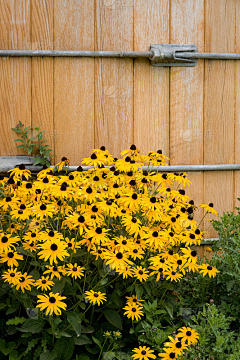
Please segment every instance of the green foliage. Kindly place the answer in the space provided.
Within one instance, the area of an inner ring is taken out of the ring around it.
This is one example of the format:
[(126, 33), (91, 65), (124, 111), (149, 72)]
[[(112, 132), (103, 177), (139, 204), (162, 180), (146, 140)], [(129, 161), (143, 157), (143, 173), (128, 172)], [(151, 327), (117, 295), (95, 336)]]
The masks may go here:
[(20, 121), (15, 128), (11, 128), (20, 136), (20, 139), (13, 140), (20, 144), (16, 146), (18, 149), (22, 149), (28, 155), (32, 155), (37, 156), (33, 165), (45, 165), (50, 166), (50, 159), (52, 155), (50, 153), (54, 150), (50, 149), (50, 145), (48, 145), (46, 140), (43, 140), (43, 134), (45, 130), (40, 131), (41, 124), (39, 127), (27, 126), (29, 127), (24, 127), (24, 124)]

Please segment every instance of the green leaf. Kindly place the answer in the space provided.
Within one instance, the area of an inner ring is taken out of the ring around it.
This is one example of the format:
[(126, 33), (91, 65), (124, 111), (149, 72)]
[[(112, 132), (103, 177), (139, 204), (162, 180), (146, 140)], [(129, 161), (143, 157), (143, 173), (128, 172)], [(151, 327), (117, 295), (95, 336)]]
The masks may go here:
[(69, 323), (72, 327), (78, 336), (82, 335), (81, 334), (81, 320), (79, 314), (75, 312), (68, 312), (67, 315), (67, 319)]
[(58, 356), (58, 354), (56, 352), (52, 351), (51, 352), (47, 350), (47, 351), (42, 353), (40, 356), (39, 360), (55, 360)]
[(40, 266), (40, 263), (37, 261), (32, 261), (28, 264), (35, 266)]
[(70, 360), (73, 354), (74, 348), (74, 342), (73, 338), (62, 338), (57, 340), (55, 345), (54, 348), (54, 353), (55, 351), (58, 355), (58, 360)]
[(4, 309), (4, 308), (8, 306), (4, 303), (0, 303), (0, 310)]
[(35, 258), (35, 257), (31, 252), (26, 250), (22, 247), (16, 247), (16, 250), (22, 254), (30, 256), (33, 258)]
[(141, 286), (137, 285), (135, 285), (135, 290), (137, 297), (138, 300), (140, 300), (143, 293), (143, 288)]
[(61, 280), (57, 282), (56, 280), (56, 282), (52, 289), (52, 291), (55, 295), (55, 293), (60, 293), (62, 292), (64, 288), (66, 283), (64, 279), (61, 279)]
[(93, 354), (97, 354), (99, 352), (99, 348), (96, 346), (91, 345), (87, 344), (88, 345), (85, 345), (86, 350), (90, 353)]
[(36, 320), (34, 319), (28, 319), (23, 325), (21, 328), (18, 328), (19, 331), (22, 332), (39, 333), (42, 329), (44, 325), (44, 321), (41, 319)]
[(32, 339), (29, 343), (28, 341), (28, 345), (27, 348), (25, 352), (25, 355), (37, 344), (40, 339), (38, 338), (34, 338), (36, 339)]
[(10, 354), (14, 349), (16, 345), (15, 342), (11, 342), (7, 343), (4, 339), (0, 339), (0, 351), (6, 356)]
[(87, 336), (83, 334), (84, 335), (82, 335), (79, 337), (74, 337), (74, 341), (75, 345), (81, 345), (92, 344), (92, 342)]
[(162, 302), (163, 307), (165, 308), (171, 318), (173, 318), (173, 307), (172, 305), (168, 303)]
[(93, 327), (90, 325), (82, 325), (82, 333), (93, 333), (94, 331), (94, 327)]
[(15, 312), (18, 308), (12, 307), (11, 307), (6, 311), (6, 315), (9, 315)]
[(16, 317), (12, 319), (11, 319), (6, 322), (7, 325), (16, 325), (25, 323), (27, 319), (22, 317), (20, 318), (21, 317)]
[(116, 311), (112, 309), (108, 309), (104, 311), (104, 314), (109, 323), (115, 326), (117, 329), (122, 330), (122, 321), (120, 316), (117, 311)]
[(102, 349), (102, 346), (100, 341), (98, 340), (100, 339), (98, 339), (93, 336), (92, 337), (93, 341), (97, 344), (100, 349)]

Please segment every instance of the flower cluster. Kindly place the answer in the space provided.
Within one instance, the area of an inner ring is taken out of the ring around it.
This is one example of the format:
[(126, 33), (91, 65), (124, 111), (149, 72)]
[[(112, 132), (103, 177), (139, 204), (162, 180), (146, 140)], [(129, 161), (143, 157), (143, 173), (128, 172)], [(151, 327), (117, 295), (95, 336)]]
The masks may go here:
[[(93, 305), (101, 306), (108, 298), (110, 288), (105, 280), (110, 272), (114, 272), (116, 281), (124, 279), (140, 286), (147, 281), (163, 282), (179, 282), (186, 274), (197, 272), (214, 277), (218, 270), (207, 264), (198, 264), (198, 256), (194, 246), (200, 245), (204, 233), (200, 230), (199, 225), (193, 218), (196, 207), (185, 191), (185, 187), (191, 184), (186, 173), (161, 173), (161, 165), (167, 165), (168, 158), (164, 156), (160, 150), (156, 152), (151, 151), (148, 155), (140, 155), (140, 150), (134, 145), (121, 153), (122, 159), (115, 158), (103, 147), (94, 150), (89, 158), (83, 159), (82, 163), (93, 167), (85, 171), (80, 165), (75, 171), (68, 172), (69, 160), (65, 157), (52, 169), (44, 167), (38, 174), (36, 180), (30, 181), (31, 172), (22, 165), (10, 171), (10, 178), (0, 176), (0, 187), (2, 195), (0, 199), (1, 222), (0, 227), (0, 259), (2, 279), (13, 289), (23, 292), (30, 292), (34, 289), (40, 310), (46, 311), (46, 315), (61, 315), (61, 309), (66, 311), (72, 301), (60, 291), (53, 291), (54, 286), (62, 279), (71, 284), (77, 284), (81, 299)], [(144, 315), (141, 301), (130, 292), (124, 314), (133, 321), (137, 321)], [(206, 212), (214, 212), (213, 204), (205, 205)], [(152, 171), (153, 166), (159, 166), (159, 171)], [(86, 278), (93, 273), (91, 281)], [(93, 272), (94, 265), (97, 270)], [(78, 302), (70, 308), (77, 306)]]

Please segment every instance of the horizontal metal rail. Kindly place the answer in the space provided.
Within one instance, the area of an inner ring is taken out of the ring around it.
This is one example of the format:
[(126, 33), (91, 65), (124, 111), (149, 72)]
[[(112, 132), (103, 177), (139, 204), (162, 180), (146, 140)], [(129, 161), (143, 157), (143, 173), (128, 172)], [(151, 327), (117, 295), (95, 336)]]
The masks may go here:
[[(179, 172), (200, 171), (219, 171), (236, 170), (240, 170), (240, 164), (221, 164), (217, 165), (181, 165), (161, 166), (154, 166), (150, 167), (146, 166), (141, 166), (142, 170), (154, 171), (163, 172)], [(70, 166), (67, 168), (71, 171), (75, 171), (77, 170), (78, 166)], [(84, 171), (93, 168), (93, 166), (82, 166), (82, 167)], [(55, 166), (51, 166), (52, 168)]]
[[(0, 56), (3, 57), (35, 57), (39, 56), (52, 57), (94, 57), (117, 58), (147, 58), (151, 59), (154, 54), (153, 51), (94, 51), (69, 51), (47, 50), (0, 50)], [(240, 54), (230, 53), (210, 53), (188, 52), (179, 52), (178, 50), (177, 54), (178, 58), (187, 59), (195, 59), (230, 60), (240, 60)]]
[(149, 58), (154, 55), (152, 51), (145, 51), (147, 52), (141, 51), (61, 51), (53, 50), (55, 51), (49, 50), (0, 50), (0, 56), (20, 57), (34, 57), (38, 56), (57, 57), (96, 57), (119, 58)]
[(177, 56), (180, 58), (189, 59), (203, 59), (222, 60), (240, 60), (240, 54), (234, 53), (201, 53), (195, 52), (197, 53), (183, 52), (177, 52)]

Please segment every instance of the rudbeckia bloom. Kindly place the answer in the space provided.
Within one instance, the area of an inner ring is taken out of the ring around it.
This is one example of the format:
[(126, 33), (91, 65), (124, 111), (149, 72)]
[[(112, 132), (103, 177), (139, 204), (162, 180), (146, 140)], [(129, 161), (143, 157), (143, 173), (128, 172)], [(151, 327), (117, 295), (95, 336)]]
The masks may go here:
[(86, 299), (90, 301), (91, 304), (95, 305), (97, 303), (99, 307), (104, 301), (107, 301), (105, 294), (106, 296), (106, 294), (99, 291), (97, 292), (93, 290), (89, 290), (91, 291), (85, 291)]
[(190, 345), (190, 343), (196, 344), (198, 342), (199, 334), (195, 331), (197, 330), (192, 329), (189, 327), (183, 327), (179, 329), (178, 328), (179, 332), (176, 336), (178, 338), (182, 338), (182, 341), (187, 341), (188, 345)]
[(66, 250), (66, 243), (62, 242), (58, 240), (48, 240), (43, 243), (44, 244), (39, 244), (38, 247), (43, 250), (41, 250), (38, 254), (38, 255), (40, 259), (44, 259), (46, 261), (49, 259), (51, 266), (53, 263), (58, 263), (59, 258), (62, 262), (64, 258), (65, 257), (69, 255), (67, 251)]
[(158, 356), (162, 358), (160, 359), (169, 360), (176, 359), (178, 358), (178, 354), (173, 350), (170, 348), (164, 348), (162, 349), (166, 352), (164, 353), (159, 353)]
[(74, 277), (76, 280), (76, 278), (80, 278), (84, 275), (83, 270), (86, 268), (78, 266), (76, 262), (73, 266), (73, 264), (68, 264), (66, 270), (67, 275), (70, 276)]
[(137, 268), (135, 269), (133, 269), (134, 275), (136, 278), (142, 282), (143, 280), (145, 281), (147, 280), (149, 276), (148, 273), (149, 273), (146, 269), (141, 266), (137, 266)]
[(13, 251), (8, 251), (10, 252), (2, 253), (0, 256), (1, 256), (0, 261), (2, 263), (7, 262), (7, 265), (10, 267), (14, 266), (18, 266), (19, 264), (17, 260), (23, 260), (23, 256), (18, 253), (19, 252)]
[(10, 177), (13, 177), (14, 181), (21, 180), (23, 176), (28, 180), (31, 176), (31, 171), (26, 169), (24, 164), (19, 165), (19, 167), (12, 170), (7, 171), (10, 172)]
[(142, 346), (138, 347), (140, 348), (134, 348), (132, 351), (136, 353), (131, 357), (135, 360), (143, 360), (156, 359), (156, 356), (152, 353), (155, 351), (151, 350), (150, 351), (150, 347)]
[(51, 288), (54, 284), (54, 282), (50, 280), (49, 281), (49, 276), (46, 277), (42, 276), (41, 278), (35, 281), (35, 285), (37, 288), (37, 289), (41, 288), (42, 291), (46, 290), (50, 290)]
[(61, 277), (61, 274), (64, 275), (66, 274), (66, 270), (65, 270), (64, 266), (51, 266), (47, 265), (48, 270), (47, 270), (42, 274), (50, 274), (50, 278), (53, 279), (55, 275), (60, 281)]
[(127, 317), (133, 319), (131, 320), (135, 320), (136, 318), (137, 322), (141, 317), (142, 316), (144, 316), (144, 314), (142, 310), (142, 306), (136, 305), (135, 304), (133, 305), (128, 304), (122, 309), (127, 311), (124, 312), (124, 315), (127, 315)]
[(199, 206), (203, 208), (205, 208), (206, 211), (210, 213), (215, 214), (217, 216), (218, 216), (217, 211), (214, 209), (213, 208), (214, 204), (213, 206), (213, 203), (208, 203), (210, 204), (200, 204)]
[(56, 315), (61, 315), (61, 309), (62, 309), (66, 310), (67, 306), (68, 305), (61, 300), (63, 300), (67, 298), (64, 296), (60, 296), (59, 292), (55, 294), (51, 292), (50, 293), (49, 295), (38, 295), (39, 300), (36, 301), (40, 304), (38, 304), (37, 307), (39, 307), (41, 311), (45, 310), (46, 308), (46, 315), (52, 315), (53, 313)]
[(31, 291), (31, 285), (34, 285), (34, 281), (31, 275), (27, 275), (27, 272), (23, 273), (25, 274), (21, 274), (20, 279), (19, 279), (17, 284), (16, 287), (17, 291), (19, 289), (21, 289), (23, 293), (27, 290)]
[(201, 269), (200, 272), (201, 274), (202, 272), (203, 276), (206, 276), (208, 273), (209, 277), (215, 277), (220, 271), (218, 270), (214, 267), (208, 264), (201, 264), (203, 265), (199, 265), (198, 268)]
[(8, 282), (11, 285), (16, 285), (21, 277), (21, 273), (15, 269), (9, 268), (11, 269), (9, 269), (3, 273), (2, 277), (4, 280), (4, 282)]

